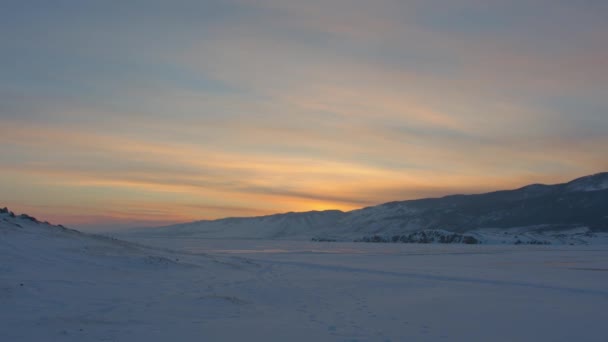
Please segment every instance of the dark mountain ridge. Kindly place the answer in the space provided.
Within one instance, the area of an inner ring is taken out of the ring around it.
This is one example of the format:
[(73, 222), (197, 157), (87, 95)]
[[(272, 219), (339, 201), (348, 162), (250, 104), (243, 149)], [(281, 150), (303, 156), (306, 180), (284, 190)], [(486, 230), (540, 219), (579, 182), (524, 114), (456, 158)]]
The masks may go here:
[(231, 218), (208, 221), (202, 221), (157, 228), (140, 229), (136, 232), (144, 234), (220, 238), (310, 238), (346, 239), (374, 235), (390, 236), (428, 230), (440, 230), (458, 233), (483, 230), (555, 231), (582, 228), (595, 232), (608, 231), (608, 173), (604, 172), (576, 179), (567, 183), (553, 185), (533, 184), (517, 189), (470, 195), (451, 195), (443, 197), (390, 202), (376, 206), (345, 212), (335, 210), (280, 214), (247, 218)]

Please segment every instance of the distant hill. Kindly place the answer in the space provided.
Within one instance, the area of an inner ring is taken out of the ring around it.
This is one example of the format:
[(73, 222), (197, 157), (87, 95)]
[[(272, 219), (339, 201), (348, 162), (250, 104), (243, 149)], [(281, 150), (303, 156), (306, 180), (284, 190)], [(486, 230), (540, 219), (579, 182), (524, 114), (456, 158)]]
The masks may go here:
[(509, 236), (508, 242), (516, 241), (517, 234), (561, 234), (565, 232), (588, 233), (608, 232), (608, 173), (604, 172), (576, 179), (568, 183), (552, 185), (534, 184), (517, 189), (472, 195), (453, 195), (444, 197), (392, 202), (348, 212), (334, 210), (279, 214), (252, 218), (232, 218), (195, 222), (157, 228), (138, 229), (129, 234), (149, 236), (171, 236), (209, 238), (281, 239), (358, 240), (376, 236), (385, 239), (410, 235), (416, 232), (433, 231), (453, 233), (470, 236), (477, 234), (479, 238), (488, 240), (487, 234), (501, 233)]

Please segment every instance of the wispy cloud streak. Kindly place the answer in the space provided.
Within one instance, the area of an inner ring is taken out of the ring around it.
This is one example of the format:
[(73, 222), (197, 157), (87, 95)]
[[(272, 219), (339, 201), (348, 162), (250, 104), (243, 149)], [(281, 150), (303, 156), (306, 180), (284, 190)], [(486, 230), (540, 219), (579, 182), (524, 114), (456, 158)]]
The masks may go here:
[(326, 1), (167, 1), (91, 3), (67, 0), (56, 2), (8, 2), (0, 14), (0, 145), (0, 203), (59, 221), (79, 225), (110, 223), (116, 225), (154, 224), (206, 218), (265, 214), (281, 211), (338, 208), (344, 210), (394, 200), (505, 188), (533, 182), (556, 182), (608, 168), (602, 146), (608, 145), (608, 75), (607, 6), (605, 2), (436, 0)]

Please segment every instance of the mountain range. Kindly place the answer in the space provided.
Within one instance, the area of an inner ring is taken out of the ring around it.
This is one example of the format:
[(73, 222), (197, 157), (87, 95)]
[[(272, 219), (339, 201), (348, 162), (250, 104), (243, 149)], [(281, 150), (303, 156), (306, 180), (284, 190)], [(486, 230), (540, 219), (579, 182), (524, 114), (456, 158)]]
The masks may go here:
[(517, 189), (470, 195), (453, 195), (442, 197), (392, 202), (347, 212), (335, 210), (288, 213), (246, 218), (228, 218), (216, 220), (207, 220), (162, 227), (132, 230), (128, 235), (209, 238), (264, 239), (292, 239), (296, 240), (311, 239), (319, 241), (373, 241), (378, 242), (393, 241), (412, 242), (465, 241), (467, 237), (473, 237), (476, 242), (517, 243), (555, 243), (557, 238), (562, 237), (561, 243), (578, 243), (598, 233), (608, 232), (608, 171), (576, 179), (568, 183), (551, 185), (533, 184)]

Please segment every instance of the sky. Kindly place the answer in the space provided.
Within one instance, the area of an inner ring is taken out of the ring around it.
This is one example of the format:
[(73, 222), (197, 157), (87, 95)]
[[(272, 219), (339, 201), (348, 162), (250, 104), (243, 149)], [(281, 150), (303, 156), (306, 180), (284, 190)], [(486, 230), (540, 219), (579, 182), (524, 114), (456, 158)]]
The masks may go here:
[(601, 0), (373, 0), (237, 0), (55, 1), (5, 0), (0, 3), (0, 206), (84, 230), (156, 225), (233, 216), (255, 216), (280, 212), (334, 209), (349, 210), (390, 201), (514, 188), (531, 183), (558, 183), (608, 169), (608, 2)]

